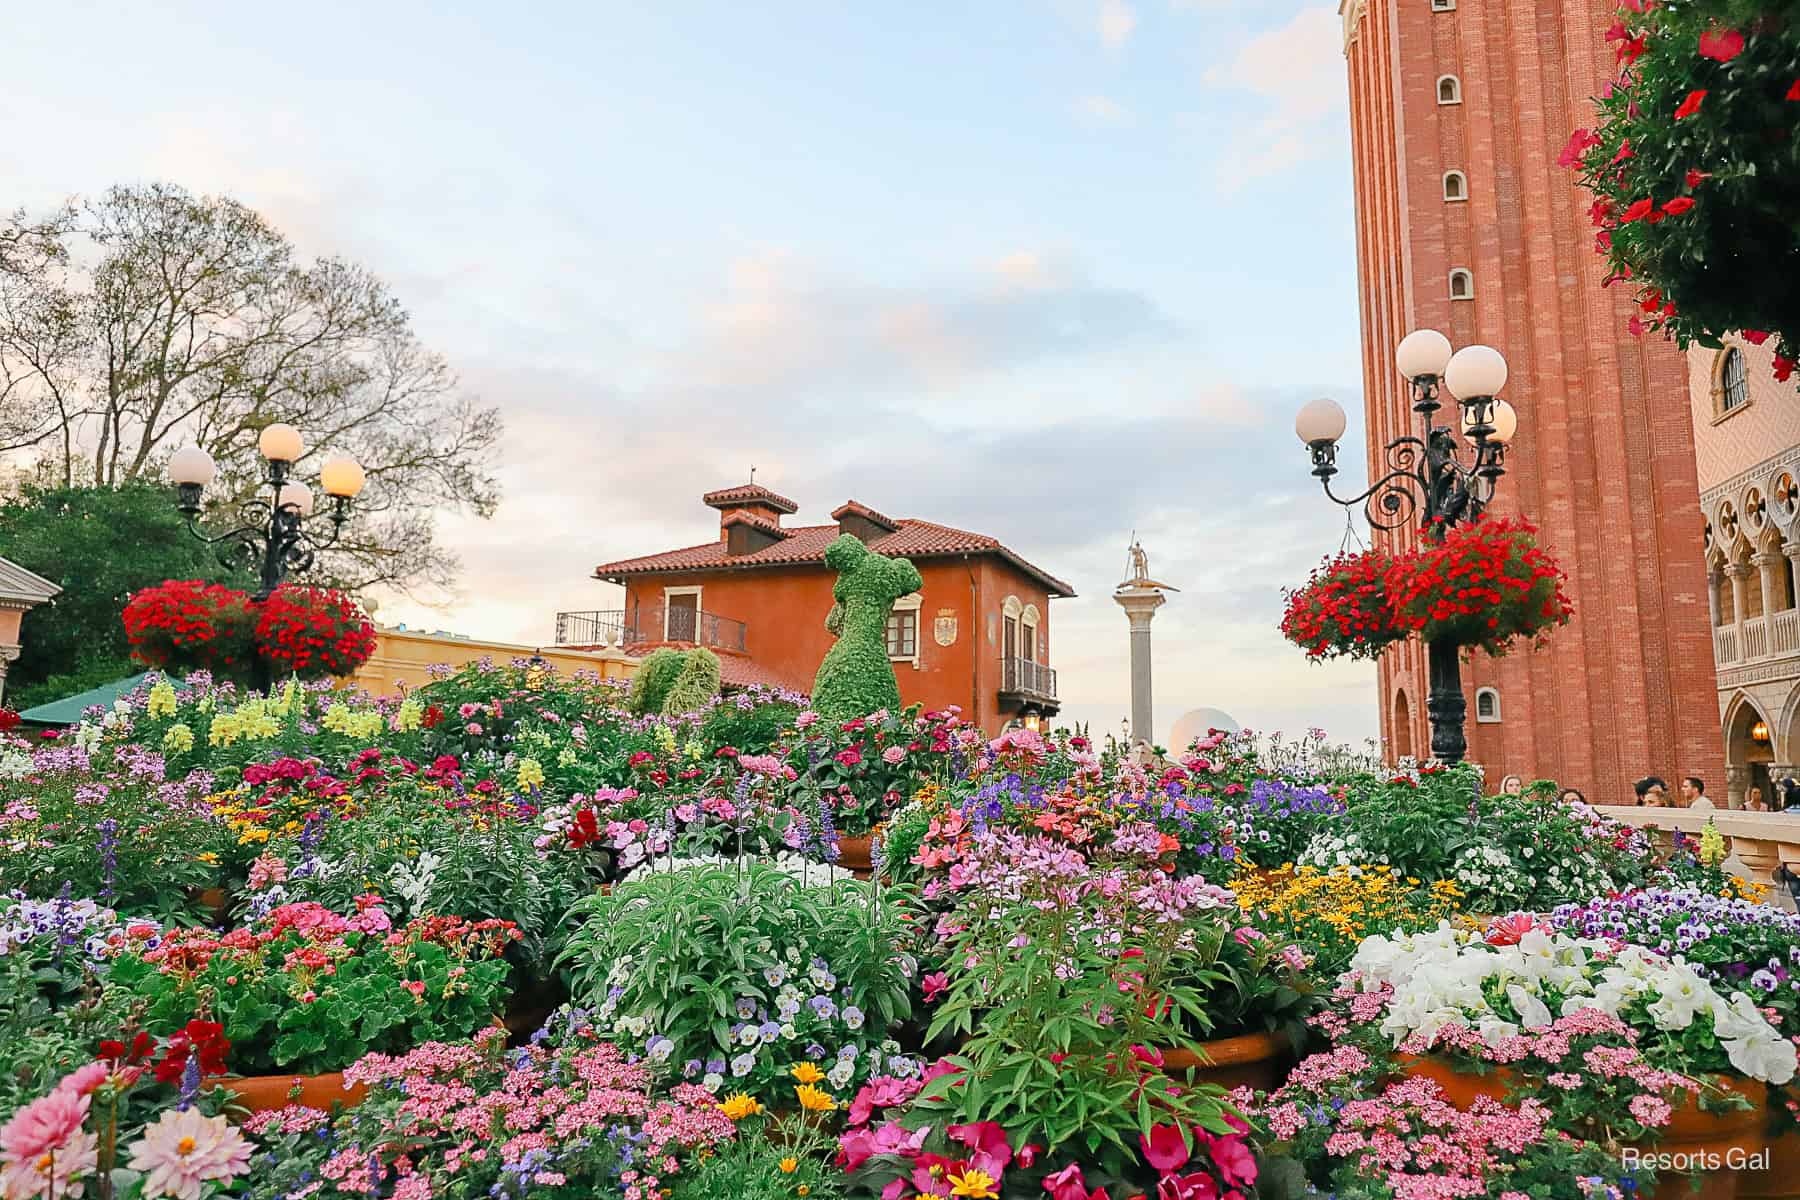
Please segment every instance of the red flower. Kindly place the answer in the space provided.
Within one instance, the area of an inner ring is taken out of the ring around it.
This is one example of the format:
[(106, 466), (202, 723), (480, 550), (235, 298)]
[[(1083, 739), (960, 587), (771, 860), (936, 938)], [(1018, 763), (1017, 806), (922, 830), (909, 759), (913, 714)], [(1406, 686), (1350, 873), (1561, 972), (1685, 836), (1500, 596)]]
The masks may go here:
[(1745, 43), (1744, 34), (1735, 30), (1726, 30), (1722, 32), (1710, 31), (1701, 34), (1698, 41), (1698, 52), (1700, 56), (1722, 62), (1728, 62), (1735, 57), (1743, 50)]
[(1618, 164), (1636, 156), (1632, 148), (1629, 139), (1624, 139), (1618, 149), (1609, 161), (1609, 166)]
[(21, 716), (11, 708), (0, 708), (0, 732), (7, 732), (17, 727), (22, 721)]
[(1672, 199), (1663, 206), (1663, 215), (1668, 216), (1678, 216), (1688, 211), (1694, 207), (1696, 202), (1692, 197), (1683, 196)]
[(1796, 359), (1776, 355), (1773, 360), (1773, 373), (1776, 380), (1782, 382), (1787, 381), (1792, 375), (1796, 365)]
[(1574, 131), (1557, 161), (1559, 166), (1567, 168), (1578, 166), (1585, 151), (1601, 142), (1599, 136), (1584, 128)]
[(1690, 189), (1697, 187), (1704, 180), (1712, 177), (1711, 173), (1700, 171), (1696, 169), (1690, 169), (1686, 172), (1685, 185)]
[(1742, 339), (1749, 344), (1757, 346), (1764, 344), (1770, 335), (1765, 331), (1757, 331), (1746, 330), (1739, 332)]
[(1648, 217), (1655, 209), (1655, 201), (1651, 198), (1643, 198), (1632, 203), (1620, 218), (1620, 224), (1626, 224)]
[(1800, 78), (1797, 78), (1786, 93), (1784, 99), (1788, 101), (1800, 101)]
[(1154, 1125), (1149, 1135), (1139, 1135), (1146, 1162), (1163, 1174), (1173, 1172), (1185, 1164), (1191, 1156), (1191, 1150), (1180, 1127), (1169, 1124)]
[(1697, 113), (1708, 93), (1706, 89), (1692, 90), (1674, 113), (1674, 118), (1678, 120), (1684, 119)]
[(1627, 322), (1627, 331), (1634, 337), (1640, 337), (1646, 332), (1647, 327), (1639, 315), (1633, 314)]

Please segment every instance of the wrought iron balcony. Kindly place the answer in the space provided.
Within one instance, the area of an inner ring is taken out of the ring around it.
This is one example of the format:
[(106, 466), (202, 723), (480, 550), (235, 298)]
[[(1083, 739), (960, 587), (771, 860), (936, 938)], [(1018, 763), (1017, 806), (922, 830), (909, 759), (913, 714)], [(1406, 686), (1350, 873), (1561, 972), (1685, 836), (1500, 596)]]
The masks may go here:
[(1000, 691), (1004, 695), (1016, 696), (1022, 699), (1054, 702), (1057, 698), (1056, 673), (1054, 669), (1031, 660), (1017, 657), (1006, 657), (1002, 659), (1003, 676)]
[(659, 602), (625, 609), (557, 613), (555, 643), (561, 645), (621, 649), (666, 642), (688, 643), (713, 649), (742, 653), (747, 651), (747, 627), (744, 622), (683, 606), (666, 607)]

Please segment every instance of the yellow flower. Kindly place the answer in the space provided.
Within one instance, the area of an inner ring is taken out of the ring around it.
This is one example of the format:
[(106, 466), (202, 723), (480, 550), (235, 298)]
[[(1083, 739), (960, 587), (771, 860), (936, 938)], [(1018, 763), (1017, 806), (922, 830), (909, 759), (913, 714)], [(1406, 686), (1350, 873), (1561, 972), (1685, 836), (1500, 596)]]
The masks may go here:
[(219, 858), (217, 854), (213, 852), (203, 852), (195, 856), (196, 861), (216, 866), (219, 862)]
[(238, 838), (238, 844), (242, 845), (254, 843), (266, 843), (271, 836), (270, 832), (266, 827), (250, 825), (243, 829)]
[(1724, 839), (1710, 819), (1699, 837), (1698, 856), (1701, 862), (1708, 866), (1714, 866), (1723, 861), (1728, 852)]
[(423, 713), (416, 699), (407, 698), (399, 707), (395, 714), (393, 722), (395, 730), (399, 732), (412, 732), (420, 728)]
[(782, 1158), (778, 1164), (780, 1171), (785, 1174), (792, 1174), (797, 1170), (798, 1164), (798, 1160), (793, 1156)]
[(533, 792), (543, 785), (545, 778), (541, 765), (533, 758), (525, 758), (520, 761), (517, 772), (517, 786), (520, 791)]
[(824, 1073), (814, 1064), (810, 1062), (803, 1062), (791, 1068), (790, 1075), (800, 1084), (815, 1084), (825, 1078)]
[(145, 711), (152, 717), (175, 715), (177, 708), (175, 688), (164, 678), (158, 681), (152, 688), (149, 694)]
[(795, 1087), (795, 1095), (802, 1108), (807, 1111), (822, 1112), (834, 1111), (837, 1107), (837, 1103), (830, 1094), (812, 1084), (807, 1084)]
[(193, 749), (195, 741), (194, 735), (189, 725), (178, 723), (170, 726), (163, 736), (162, 743), (164, 750), (174, 753), (185, 753)]
[(764, 1107), (748, 1094), (739, 1092), (728, 1096), (726, 1100), (719, 1104), (721, 1111), (730, 1119), (735, 1122), (762, 1112)]
[(796, 1187), (796, 1195), (803, 1198), (810, 1195), (810, 1186), (803, 1184)]
[(955, 1197), (966, 1197), (970, 1200), (994, 1200), (999, 1196), (994, 1187), (995, 1179), (978, 1168), (969, 1168), (960, 1175), (952, 1174), (947, 1177), (952, 1186), (951, 1195)]

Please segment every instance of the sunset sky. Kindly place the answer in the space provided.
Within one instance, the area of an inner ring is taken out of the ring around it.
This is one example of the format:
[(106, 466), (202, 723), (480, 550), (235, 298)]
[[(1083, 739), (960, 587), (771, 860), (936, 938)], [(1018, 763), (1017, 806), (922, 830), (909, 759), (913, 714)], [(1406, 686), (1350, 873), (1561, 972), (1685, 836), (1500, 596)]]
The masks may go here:
[(119, 182), (163, 179), (253, 205), (311, 254), (347, 255), (384, 276), (473, 392), (504, 410), (503, 505), (491, 521), (449, 517), (442, 530), (465, 564), (459, 594), (438, 607), (387, 597), (378, 618), (527, 644), (550, 640), (556, 610), (617, 607), (622, 591), (588, 578), (596, 562), (705, 541), (718, 527), (698, 496), (749, 475), (800, 502), (795, 522), (822, 523), (842, 500), (995, 535), (1081, 592), (1051, 610), (1051, 649), (1068, 717), (1114, 728), (1127, 709), (1127, 625), (1109, 599), (1135, 528), (1159, 577), (1182, 587), (1155, 622), (1159, 734), (1187, 707), (1217, 705), (1258, 729), (1326, 727), (1336, 740), (1358, 741), (1376, 731), (1372, 667), (1312, 667), (1276, 633), (1281, 594), (1344, 537), (1343, 513), (1319, 497), (1291, 423), (1302, 402), (1328, 394), (1354, 412), (1348, 442), (1360, 445), (1358, 319), (1341, 26), (1334, 5), (1272, 0), (1082, 0), (967, 4), (670, 3), (199, 5), (44, 5), (10, 21), (0, 208), (39, 208)]

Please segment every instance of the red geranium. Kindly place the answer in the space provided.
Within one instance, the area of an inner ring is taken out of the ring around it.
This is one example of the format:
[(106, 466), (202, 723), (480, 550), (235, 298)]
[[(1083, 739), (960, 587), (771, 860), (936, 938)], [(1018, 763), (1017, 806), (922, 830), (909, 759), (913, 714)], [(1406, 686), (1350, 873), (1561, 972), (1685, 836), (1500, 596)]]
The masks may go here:
[(153, 667), (183, 671), (205, 669), (224, 676), (242, 676), (251, 662), (256, 615), (244, 593), (229, 587), (197, 580), (170, 580), (131, 595), (121, 615), (134, 658)]
[(263, 603), (256, 627), (257, 648), (278, 675), (293, 674), (309, 677), (350, 675), (372, 655), (377, 641), (373, 624), (357, 605), (343, 593), (333, 589), (284, 584)]
[(1387, 645), (1405, 635), (1395, 627), (1389, 608), (1387, 574), (1392, 561), (1384, 551), (1373, 549), (1332, 558), (1315, 570), (1306, 585), (1287, 594), (1287, 606), (1280, 627), (1285, 637), (1306, 651), (1308, 657), (1320, 659), (1333, 657), (1376, 658)]
[(0, 733), (9, 732), (20, 724), (22, 719), (19, 713), (10, 708), (0, 708)]
[(1385, 578), (1397, 628), (1404, 632), (1417, 632), (1426, 641), (1448, 640), (1499, 655), (1507, 651), (1516, 637), (1541, 638), (1570, 619), (1574, 609), (1563, 588), (1564, 573), (1551, 556), (1536, 544), (1535, 528), (1521, 518), (1485, 518), (1473, 524), (1451, 528), (1440, 543), (1428, 543), (1394, 561)]

